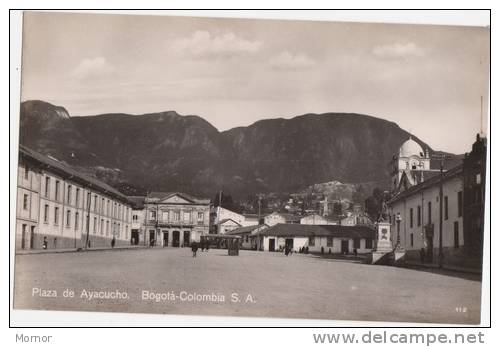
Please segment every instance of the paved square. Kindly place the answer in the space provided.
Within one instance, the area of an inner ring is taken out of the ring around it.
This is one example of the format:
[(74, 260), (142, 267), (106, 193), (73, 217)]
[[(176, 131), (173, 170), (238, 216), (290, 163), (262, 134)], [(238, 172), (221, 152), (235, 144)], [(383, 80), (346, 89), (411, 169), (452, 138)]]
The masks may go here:
[[(481, 283), (478, 276), (457, 276), (450, 273), (441, 274), (402, 268), (368, 265), (298, 254), (287, 257), (280, 253), (241, 251), (238, 257), (227, 256), (227, 251), (212, 249), (208, 252), (200, 252), (194, 259), (189, 248), (117, 250), (72, 253), (16, 255), (16, 263), (14, 307), (18, 309), (31, 309), (208, 315), (225, 315), (350, 320), (451, 323), (476, 324), (480, 321)], [(65, 289), (74, 290), (74, 297), (64, 297), (70, 292)], [(150, 296), (142, 296), (146, 290)]]

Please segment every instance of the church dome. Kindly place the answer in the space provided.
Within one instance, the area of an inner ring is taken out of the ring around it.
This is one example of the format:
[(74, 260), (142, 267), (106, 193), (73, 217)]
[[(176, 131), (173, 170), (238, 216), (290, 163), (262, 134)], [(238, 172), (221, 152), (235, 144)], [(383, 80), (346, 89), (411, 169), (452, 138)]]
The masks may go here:
[(400, 148), (399, 152), (399, 156), (402, 157), (409, 157), (413, 156), (424, 157), (424, 151), (420, 145), (417, 142), (410, 138), (405, 142), (404, 142)]

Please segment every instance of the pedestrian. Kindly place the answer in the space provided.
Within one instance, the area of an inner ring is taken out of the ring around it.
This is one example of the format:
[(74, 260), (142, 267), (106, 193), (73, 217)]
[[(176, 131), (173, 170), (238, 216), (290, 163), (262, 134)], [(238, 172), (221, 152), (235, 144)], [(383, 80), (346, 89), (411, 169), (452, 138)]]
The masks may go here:
[(284, 250), (285, 255), (288, 257), (289, 253), (289, 248), (286, 246)]
[(198, 246), (196, 242), (193, 242), (192, 245), (191, 249), (192, 248), (193, 257), (196, 257), (198, 248)]
[(47, 237), (44, 237), (42, 247), (43, 249), (47, 249), (48, 244), (47, 239)]
[(357, 249), (355, 248), (354, 247), (353, 252), (354, 256), (357, 257), (358, 253), (357, 254)]
[(114, 248), (116, 240), (115, 241), (115, 237), (113, 237), (111, 241), (111, 247)]
[(53, 248), (56, 249), (57, 247), (57, 237), (55, 237), (53, 241)]

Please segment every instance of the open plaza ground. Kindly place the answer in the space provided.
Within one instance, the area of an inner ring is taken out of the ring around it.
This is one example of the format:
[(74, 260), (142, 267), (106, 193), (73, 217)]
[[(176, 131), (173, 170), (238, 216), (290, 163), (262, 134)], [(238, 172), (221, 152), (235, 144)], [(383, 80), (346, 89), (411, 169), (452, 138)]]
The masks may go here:
[(240, 251), (240, 256), (227, 256), (227, 250), (212, 249), (208, 252), (199, 252), (194, 259), (189, 248), (165, 248), (16, 255), (14, 309), (28, 309), (206, 315), (222, 315), (347, 320), (478, 324), (480, 320), (481, 294), (481, 276), (362, 264), (347, 260), (327, 259), (312, 255), (296, 254), (286, 257), (283, 253)]

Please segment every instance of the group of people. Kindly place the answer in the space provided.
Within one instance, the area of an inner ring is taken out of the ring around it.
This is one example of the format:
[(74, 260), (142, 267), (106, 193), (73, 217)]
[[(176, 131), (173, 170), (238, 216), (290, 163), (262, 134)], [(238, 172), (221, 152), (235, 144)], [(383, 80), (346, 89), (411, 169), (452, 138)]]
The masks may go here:
[(198, 249), (201, 249), (201, 252), (205, 251), (209, 252), (208, 251), (210, 247), (210, 243), (207, 241), (204, 241), (200, 242), (192, 242), (191, 246), (192, 254), (193, 252), (193, 257), (196, 257)]

